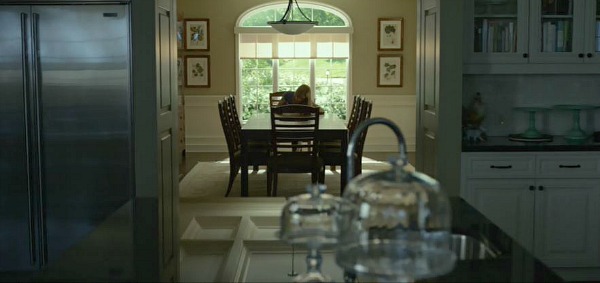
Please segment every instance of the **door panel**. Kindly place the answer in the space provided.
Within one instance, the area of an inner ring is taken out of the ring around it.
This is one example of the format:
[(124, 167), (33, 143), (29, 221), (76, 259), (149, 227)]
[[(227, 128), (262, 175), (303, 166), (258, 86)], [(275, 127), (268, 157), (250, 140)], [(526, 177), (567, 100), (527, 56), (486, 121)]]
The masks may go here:
[(530, 179), (517, 180), (487, 179), (480, 180), (469, 180), (466, 185), (468, 194), (472, 205), (509, 235), (517, 240), (520, 244), (531, 252), (533, 248), (534, 203), (535, 191), (529, 189), (533, 188), (534, 181)]
[(178, 171), (179, 157), (177, 153), (177, 143), (174, 142), (173, 133), (177, 133), (178, 114), (176, 70), (176, 46), (173, 35), (175, 31), (173, 13), (168, 10), (171, 6), (165, 1), (159, 4), (158, 16), (158, 33), (159, 39), (157, 52), (159, 84), (157, 96), (158, 130), (159, 135), (157, 137), (160, 150), (160, 180), (159, 187), (159, 226), (160, 232), (159, 241), (161, 252), (161, 281), (177, 281), (179, 272), (178, 267), (178, 235), (175, 223), (178, 218)]
[(37, 259), (34, 240), (33, 204), (30, 197), (33, 188), (30, 182), (29, 158), (31, 153), (28, 149), (29, 140), (28, 131), (28, 106), (29, 102), (27, 72), (30, 58), (29, 53), (30, 6), (0, 6), (0, 80), (0, 99), (2, 103), (0, 110), (0, 235), (0, 271), (11, 270), (25, 270), (33, 268)]
[(40, 82), (38, 95), (40, 130), (41, 191), (43, 196), (42, 208), (44, 213), (45, 258), (50, 261), (58, 258), (64, 251), (83, 238), (108, 216), (130, 199), (132, 192), (132, 164), (130, 155), (131, 145), (131, 112), (128, 10), (126, 5), (41, 5), (32, 7), (34, 30), (38, 35), (35, 41), (39, 51), (36, 76)]
[(568, 180), (544, 179), (537, 182), (536, 202), (535, 245), (536, 256), (540, 257), (545, 263), (554, 267), (571, 267), (594, 266), (600, 265), (600, 259), (598, 238), (600, 238), (600, 222), (597, 218), (600, 214), (600, 185), (597, 179), (574, 179)]
[(421, 58), (422, 69), (419, 74), (421, 87), (419, 108), (419, 126), (418, 131), (419, 141), (417, 147), (417, 168), (424, 173), (434, 178), (436, 177), (437, 160), (436, 151), (437, 143), (436, 136), (438, 124), (438, 118), (437, 114), (439, 97), (438, 83), (439, 44), (437, 7), (435, 1), (429, 1), (433, 6), (429, 7), (425, 7), (423, 18), (422, 29), (424, 33), (422, 39), (422, 54)]

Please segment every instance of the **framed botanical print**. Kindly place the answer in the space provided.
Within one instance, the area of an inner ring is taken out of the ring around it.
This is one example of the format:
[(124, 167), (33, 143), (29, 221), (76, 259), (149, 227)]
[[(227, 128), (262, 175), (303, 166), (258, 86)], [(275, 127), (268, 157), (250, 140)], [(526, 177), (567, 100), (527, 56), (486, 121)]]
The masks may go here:
[(403, 68), (402, 63), (402, 55), (396, 54), (378, 54), (377, 85), (379, 87), (401, 87), (402, 85)]
[(399, 51), (403, 50), (403, 18), (378, 18), (378, 50), (382, 51), (385, 50)]
[(196, 50), (209, 51), (210, 47), (210, 38), (209, 34), (210, 30), (209, 25), (209, 19), (187, 19), (184, 21), (185, 49), (190, 50)]
[(179, 49), (183, 49), (184, 31), (184, 26), (183, 21), (177, 21), (177, 48)]
[(185, 58), (185, 87), (210, 87), (210, 55), (186, 55)]

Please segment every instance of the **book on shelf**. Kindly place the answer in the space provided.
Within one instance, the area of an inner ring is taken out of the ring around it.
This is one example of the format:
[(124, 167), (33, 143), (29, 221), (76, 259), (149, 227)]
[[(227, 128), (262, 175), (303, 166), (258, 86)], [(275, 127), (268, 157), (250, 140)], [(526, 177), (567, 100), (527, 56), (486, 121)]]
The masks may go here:
[(595, 51), (598, 52), (600, 52), (600, 21), (597, 21), (596, 24), (596, 36), (595, 34), (596, 44)]
[(556, 46), (555, 50), (558, 52), (561, 52), (565, 51), (564, 46), (564, 21), (558, 21), (556, 27)]
[[(481, 42), (480, 46), (476, 44), (476, 50), (480, 50), (483, 52), (511, 52), (515, 51), (516, 41), (515, 25), (513, 20), (507, 19), (483, 19), (482, 22), (481, 28), (476, 28), (474, 41)], [(481, 49), (477, 48), (481, 46)]]

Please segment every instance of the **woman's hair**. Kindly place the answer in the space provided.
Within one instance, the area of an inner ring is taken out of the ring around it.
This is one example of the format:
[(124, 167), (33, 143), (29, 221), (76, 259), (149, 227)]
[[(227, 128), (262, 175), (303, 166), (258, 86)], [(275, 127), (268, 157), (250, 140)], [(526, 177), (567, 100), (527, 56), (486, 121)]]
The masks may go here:
[(312, 105), (311, 92), (311, 90), (309, 86), (305, 84), (301, 84), (296, 90), (294, 96), (294, 102), (297, 104), (301, 104)]

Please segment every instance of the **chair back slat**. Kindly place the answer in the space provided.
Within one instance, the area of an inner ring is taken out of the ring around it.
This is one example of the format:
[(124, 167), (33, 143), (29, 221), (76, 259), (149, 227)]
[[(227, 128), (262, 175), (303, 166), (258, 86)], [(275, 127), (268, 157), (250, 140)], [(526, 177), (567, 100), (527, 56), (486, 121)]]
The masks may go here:
[[(357, 125), (370, 118), (371, 117), (372, 107), (373, 106), (372, 101), (363, 100), (361, 103), (360, 107), (361, 109)], [(356, 149), (357, 154), (361, 157), (362, 157), (365, 142), (368, 129), (363, 130), (363, 131), (358, 139)]]
[(228, 95), (224, 100), (227, 118), (230, 126), (231, 134), (234, 140), (233, 141), (235, 144), (235, 148), (237, 149), (241, 147), (241, 123), (239, 117), (237, 113), (237, 108), (235, 104), (235, 97), (232, 95)]
[(276, 106), (271, 108), (271, 127), (272, 149), (273, 154), (278, 155), (288, 152), (300, 152), (312, 155), (317, 156), (318, 147), (317, 132), (319, 128), (319, 108), (311, 106), (294, 104), (290, 105)]
[(347, 126), (349, 133), (349, 135), (351, 135), (356, 127), (359, 123), (361, 113), (362, 109), (362, 105), (365, 100), (364, 98), (358, 95), (354, 97), (354, 99), (353, 104), (350, 116), (348, 122)]
[(228, 105), (226, 101), (220, 100), (218, 103), (219, 114), (223, 131), (228, 149), (230, 155), (234, 153), (240, 149), (240, 144), (236, 140), (234, 129), (235, 126), (230, 124), (232, 123), (230, 117), (229, 109)]

